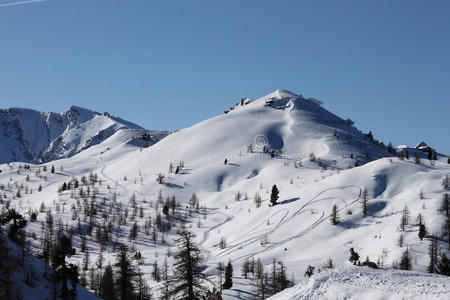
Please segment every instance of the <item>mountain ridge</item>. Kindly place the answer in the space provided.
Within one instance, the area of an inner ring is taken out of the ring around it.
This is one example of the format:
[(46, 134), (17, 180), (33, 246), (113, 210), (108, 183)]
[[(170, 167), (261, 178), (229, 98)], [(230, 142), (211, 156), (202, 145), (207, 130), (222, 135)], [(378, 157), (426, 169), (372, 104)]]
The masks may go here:
[(72, 156), (94, 145), (102, 142), (120, 130), (136, 130), (136, 136), (157, 132), (144, 129), (138, 125), (106, 112), (102, 114), (92, 110), (73, 105), (69, 110), (61, 113), (43, 112), (26, 108), (16, 108), (0, 109), (0, 141), (2, 145), (0, 162), (21, 161), (26, 162), (41, 163)]

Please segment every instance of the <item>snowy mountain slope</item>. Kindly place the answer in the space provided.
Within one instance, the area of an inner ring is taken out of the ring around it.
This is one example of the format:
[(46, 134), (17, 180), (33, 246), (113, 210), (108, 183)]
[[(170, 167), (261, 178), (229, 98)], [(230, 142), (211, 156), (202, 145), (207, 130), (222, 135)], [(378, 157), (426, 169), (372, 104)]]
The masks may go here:
[(281, 300), (320, 299), (425, 299), (444, 299), (448, 297), (449, 285), (448, 277), (422, 273), (393, 270), (388, 270), (381, 272), (366, 268), (348, 267), (328, 270), (308, 280), (304, 280), (295, 286), (284, 291), (270, 298), (272, 300)]
[[(183, 160), (186, 164), (203, 166), (212, 164), (222, 164), (225, 158), (231, 161), (251, 158), (252, 162), (255, 156), (264, 164), (270, 161), (268, 153), (262, 153), (265, 145), (270, 151), (274, 150), (278, 157), (275, 161), (280, 159), (293, 162), (309, 160), (312, 153), (325, 164), (341, 168), (354, 167), (356, 160), (361, 164), (384, 155), (389, 155), (386, 148), (371, 141), (355, 128), (314, 102), (283, 90), (278, 90), (273, 93), (223, 115), (201, 122), (189, 128), (178, 131), (149, 149), (148, 153), (144, 153), (141, 158), (153, 166), (153, 162), (165, 162), (160, 171), (165, 172), (169, 161), (179, 162)], [(254, 155), (246, 155), (248, 145), (253, 145)], [(137, 168), (132, 164), (127, 164), (130, 169)], [(269, 106), (265, 103), (269, 100), (274, 102)], [(136, 164), (142, 164), (140, 159)], [(349, 158), (353, 153), (354, 159)]]
[[(197, 240), (204, 253), (206, 271), (213, 279), (219, 262), (232, 261), (235, 271), (233, 289), (224, 292), (224, 299), (238, 298), (240, 294), (253, 295), (251, 280), (242, 278), (239, 270), (247, 258), (260, 258), (268, 272), (273, 259), (283, 261), (297, 280), (301, 280), (308, 264), (319, 267), (330, 257), (337, 266), (348, 266), (348, 249), (353, 246), (363, 259), (367, 256), (377, 262), (386, 248), (387, 256), (383, 257), (383, 268), (390, 268), (408, 246), (413, 255), (415, 271), (425, 272), (428, 262), (427, 255), (429, 240), (419, 241), (416, 217), (421, 213), (430, 233), (440, 235), (444, 216), (438, 211), (444, 192), (441, 181), (450, 171), (446, 159), (439, 156), (437, 161), (422, 160), (421, 164), (414, 163), (414, 159), (380, 158), (391, 155), (385, 147), (372, 141), (346, 121), (325, 110), (319, 103), (283, 90), (278, 90), (269, 95), (235, 108), (229, 112), (174, 133), (146, 149), (137, 148), (132, 141), (124, 143), (131, 136), (121, 137), (128, 131), (120, 131), (106, 140), (71, 157), (51, 162), (47, 166), (55, 165), (56, 173), (44, 172), (42, 166), (32, 164), (30, 170), (20, 169), (19, 164), (1, 165), (0, 182), (4, 187), (2, 192), (4, 201), (23, 213), (40, 209), (42, 203), (55, 214), (55, 219), (69, 226), (86, 228), (90, 219), (83, 211), (84, 203), (94, 203), (100, 212), (94, 219), (97, 229), (110, 220), (127, 219), (126, 224), (113, 222), (112, 240), (129, 245), (144, 256), (145, 262), (141, 267), (151, 283), (155, 294), (159, 293), (162, 284), (151, 279), (153, 261), (161, 263), (182, 225), (174, 224), (169, 231), (157, 232), (157, 241), (145, 230), (148, 220), (154, 221), (164, 205), (166, 197), (176, 197), (180, 213), (186, 217), (186, 225), (197, 234)], [(96, 173), (100, 181), (90, 188), (91, 194), (86, 197), (86, 187), (82, 186), (84, 196), (80, 196), (80, 189), (57, 192), (65, 181)], [(92, 261), (96, 261), (100, 247), (93, 235), (87, 237)], [(401, 213), (406, 204), (410, 213), (410, 222), (404, 232), (399, 232)], [(46, 215), (40, 212), (37, 218), (27, 229), (39, 235)], [(280, 190), (279, 206), (269, 207), (270, 191), (274, 183)], [(361, 213), (360, 200), (365, 187), (369, 195), (369, 213), (365, 216)], [(337, 205), (341, 221), (339, 225), (330, 225), (329, 218), (333, 204)], [(130, 241), (128, 236), (134, 221), (140, 228), (137, 241)], [(193, 192), (197, 195), (201, 206), (207, 206), (199, 211), (189, 205)], [(105, 252), (106, 262), (114, 262), (112, 246)], [(73, 244), (79, 249), (82, 235), (76, 232)], [(261, 206), (257, 208), (254, 201), (255, 193), (261, 196)], [(439, 240), (439, 248), (446, 249), (446, 238)], [(74, 262), (83, 260), (82, 253), (72, 257)], [(397, 246), (400, 235), (404, 238), (404, 247)], [(158, 174), (165, 175), (161, 184), (156, 181)], [(39, 241), (33, 241), (34, 249), (40, 249)], [(35, 192), (40, 184), (43, 188), (41, 192)], [(441, 290), (450, 293), (448, 285)], [(163, 217), (163, 222), (169, 222), (169, 217)], [(176, 175), (175, 168), (183, 165)], [(23, 192), (16, 198), (18, 188)], [(225, 248), (219, 245), (225, 239)], [(172, 257), (166, 257), (172, 265)]]
[[(15, 244), (2, 235), (0, 238), (4, 239), (8, 254), (10, 261), (14, 263), (13, 268), (14, 271), (10, 279), (13, 284), (13, 286), (8, 287), (14, 291), (12, 296), (16, 299), (32, 300), (39, 299), (53, 299), (53, 285), (50, 279), (45, 276), (45, 266), (43, 262), (27, 253), (25, 254), (23, 262), (21, 255), (22, 250)], [(94, 295), (78, 284), (76, 290), (78, 299), (94, 300), (99, 298)], [(3, 252), (2, 256), (6, 254)], [(4, 252), (6, 249), (2, 249)]]
[[(28, 109), (14, 108), (0, 110), (0, 131), (1, 155), (0, 162), (20, 161), (27, 162), (46, 162), (60, 158), (69, 157), (92, 146), (100, 143), (120, 130), (133, 130), (135, 137), (145, 133), (162, 135), (158, 132), (146, 131), (139, 126), (106, 113), (102, 114), (72, 105), (69, 111), (62, 113), (44, 113)], [(168, 134), (160, 132), (164, 135)]]

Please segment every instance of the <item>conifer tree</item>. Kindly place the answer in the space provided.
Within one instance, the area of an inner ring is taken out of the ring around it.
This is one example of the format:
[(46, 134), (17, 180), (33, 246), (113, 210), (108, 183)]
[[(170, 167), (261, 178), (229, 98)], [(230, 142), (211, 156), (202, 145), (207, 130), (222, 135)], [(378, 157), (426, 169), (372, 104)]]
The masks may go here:
[(355, 265), (359, 262), (360, 257), (358, 253), (355, 251), (353, 247), (349, 249), (350, 253), (349, 261)]
[(405, 251), (402, 255), (399, 266), (401, 270), (411, 270), (412, 268), (412, 260), (409, 249), (407, 247)]
[[(75, 250), (72, 246), (71, 240), (67, 237), (65, 235), (61, 235), (58, 239), (52, 260), (52, 266), (54, 270), (53, 279), (56, 284), (61, 285), (61, 292), (60, 297), (63, 299), (69, 299), (69, 296), (73, 298), (76, 294), (76, 285), (78, 282), (78, 268), (72, 264), (66, 265), (66, 257), (69, 257), (75, 254)], [(67, 283), (69, 279), (72, 283), (72, 289), (68, 290)]]
[(441, 253), (440, 258), (437, 264), (437, 273), (443, 275), (450, 276), (450, 261), (446, 254), (447, 253)]
[(430, 242), (428, 253), (430, 261), (427, 269), (428, 273), (435, 273), (436, 271), (437, 258), (438, 248), (437, 240), (434, 238), (432, 238)]
[(150, 288), (146, 281), (145, 280), (142, 273), (140, 269), (138, 269), (136, 277), (136, 294), (135, 299), (138, 300), (150, 300), (152, 295), (151, 294)]
[(233, 272), (233, 268), (231, 262), (232, 261), (229, 261), (225, 269), (225, 280), (223, 285), (223, 289), (229, 289), (231, 288), (233, 284), (232, 280)]
[(130, 230), (129, 239), (130, 241), (135, 240), (136, 240), (138, 232), (138, 226), (136, 222), (135, 222)]
[(169, 276), (169, 268), (167, 260), (165, 257), (162, 269), (162, 275), (163, 285), (161, 295), (161, 299), (164, 300), (169, 300), (170, 298), (170, 284), (171, 284)]
[(87, 271), (89, 267), (90, 263), (90, 257), (88, 249), (86, 249), (85, 254), (83, 260), (83, 271)]
[(445, 189), (449, 189), (450, 185), (450, 179), (449, 175), (446, 175), (443, 180), (442, 183), (443, 188)]
[(364, 215), (367, 215), (368, 211), (368, 190), (365, 188), (363, 191), (362, 195), (361, 200), (362, 211)]
[(21, 297), (20, 293), (17, 286), (14, 274), (17, 270), (17, 260), (13, 256), (9, 254), (10, 249), (7, 245), (5, 238), (3, 236), (2, 232), (0, 232), (0, 287), (0, 299), (11, 300), (16, 299), (20, 299)]
[(156, 259), (153, 265), (153, 270), (151, 275), (152, 275), (153, 280), (157, 281), (158, 283), (161, 279), (160, 276), (160, 272), (157, 260)]
[(254, 295), (255, 293), (255, 299), (263, 300), (269, 297), (270, 296), (269, 292), (268, 281), (268, 277), (267, 273), (261, 273), (260, 277), (256, 276), (252, 282), (253, 290)]
[(279, 204), (277, 202), (277, 201), (279, 197), (278, 194), (279, 196), (279, 191), (276, 185), (273, 185), (271, 195), (270, 201), (272, 206)]
[(194, 241), (195, 235), (187, 230), (181, 232), (180, 237), (175, 241), (177, 245), (177, 250), (174, 256), (175, 261), (174, 266), (174, 278), (175, 280), (174, 287), (171, 292), (171, 296), (179, 295), (184, 299), (194, 300), (199, 298), (204, 294), (205, 290), (203, 283), (206, 279), (206, 275), (201, 272), (201, 264), (203, 260), (201, 253), (201, 251), (198, 246)]
[(442, 198), (442, 202), (441, 206), (439, 210), (443, 212), (443, 214), (447, 216), (449, 215), (450, 207), (450, 198), (448, 194), (446, 193), (445, 193)]
[(119, 250), (116, 257), (116, 265), (118, 269), (117, 273), (116, 284), (115, 284), (117, 291), (117, 296), (122, 300), (132, 300), (134, 297), (134, 288), (133, 279), (136, 274), (135, 270), (131, 263), (131, 260), (129, 256), (128, 248), (124, 245), (120, 245)]
[(427, 232), (426, 227), (424, 223), (422, 222), (423, 223), (419, 224), (419, 230), (418, 235), (421, 241), (422, 241), (425, 236), (426, 238)]
[(107, 300), (112, 300), (116, 299), (114, 281), (113, 275), (113, 271), (111, 265), (107, 265), (109, 266), (106, 266), (101, 280), (100, 295), (102, 299)]
[(241, 270), (241, 274), (244, 279), (247, 279), (248, 275), (248, 274), (250, 271), (250, 262), (247, 258), (242, 265)]
[(334, 225), (336, 225), (340, 223), (340, 219), (338, 213), (337, 205), (335, 203), (332, 208), (332, 212), (330, 216), (330, 222)]
[(400, 227), (401, 231), (405, 231), (405, 227), (409, 224), (409, 211), (406, 205), (405, 206), (402, 212), (402, 216), (400, 224)]
[(286, 266), (282, 261), (278, 262), (277, 274), (278, 288), (281, 291), (289, 287), (291, 284), (287, 277), (287, 268)]

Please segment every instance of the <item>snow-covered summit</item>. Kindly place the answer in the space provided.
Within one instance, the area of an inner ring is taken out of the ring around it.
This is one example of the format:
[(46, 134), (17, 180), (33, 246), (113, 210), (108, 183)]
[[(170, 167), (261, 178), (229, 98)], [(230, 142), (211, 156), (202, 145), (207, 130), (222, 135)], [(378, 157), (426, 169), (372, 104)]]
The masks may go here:
[(287, 98), (294, 98), (303, 97), (300, 95), (298, 95), (285, 89), (280, 88), (278, 89), (277, 89), (273, 92), (263, 97), (264, 98), (276, 98), (280, 99)]

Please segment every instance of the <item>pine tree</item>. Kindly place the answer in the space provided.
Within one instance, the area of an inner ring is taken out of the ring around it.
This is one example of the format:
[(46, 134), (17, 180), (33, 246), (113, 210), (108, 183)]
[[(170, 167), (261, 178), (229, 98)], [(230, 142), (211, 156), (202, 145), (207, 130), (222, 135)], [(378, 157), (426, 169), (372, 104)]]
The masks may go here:
[(233, 284), (232, 280), (233, 272), (233, 268), (231, 262), (232, 261), (229, 261), (225, 269), (225, 280), (223, 285), (223, 289), (229, 289), (231, 288)]
[(52, 174), (55, 173), (55, 168), (56, 167), (52, 166), (51, 171)]
[(450, 183), (450, 177), (447, 175), (446, 175), (443, 180), (442, 183), (443, 188), (445, 189), (449, 189)]
[(409, 211), (406, 205), (405, 206), (402, 212), (402, 216), (400, 224), (400, 227), (401, 231), (405, 231), (405, 227), (409, 224)]
[(349, 249), (350, 253), (349, 261), (355, 265), (359, 262), (360, 256), (354, 249), (353, 247)]
[(450, 198), (448, 194), (446, 193), (445, 193), (442, 198), (442, 202), (441, 206), (439, 210), (443, 212), (445, 214), (443, 215), (449, 216), (450, 206)]
[(398, 245), (399, 247), (403, 247), (404, 245), (404, 238), (403, 234), (400, 234), (398, 241)]
[(330, 216), (330, 222), (334, 225), (336, 225), (340, 223), (340, 219), (338, 213), (337, 205), (335, 203), (332, 208), (332, 212)]
[(160, 272), (157, 260), (156, 259), (153, 265), (153, 270), (151, 275), (152, 275), (153, 280), (157, 281), (158, 283), (161, 279), (160, 276)]
[(430, 242), (428, 253), (430, 261), (427, 269), (428, 273), (435, 273), (436, 269), (437, 259), (438, 247), (437, 240), (434, 238), (432, 238)]
[(287, 268), (283, 262), (278, 262), (277, 276), (278, 286), (280, 291), (281, 291), (289, 287), (291, 284), (287, 277)]
[(250, 271), (250, 262), (247, 258), (242, 265), (241, 270), (241, 274), (244, 279), (247, 279), (248, 275), (248, 274)]
[(138, 226), (136, 222), (135, 222), (130, 230), (129, 239), (129, 241), (134, 240), (136, 240), (138, 232)]
[(107, 300), (113, 300), (116, 298), (115, 291), (113, 272), (111, 265), (107, 265), (109, 266), (106, 266), (101, 280), (100, 295), (102, 299)]
[(270, 273), (269, 281), (270, 281), (271, 294), (275, 294), (279, 291), (278, 289), (277, 272), (277, 268), (275, 259), (274, 258), (272, 265)]
[(85, 254), (83, 260), (83, 268), (82, 266), (83, 271), (87, 271), (89, 267), (90, 263), (90, 257), (88, 249), (86, 249)]
[(10, 220), (14, 222), (10, 225), (9, 230), (8, 236), (13, 242), (18, 243), (19, 240), (18, 235), (19, 231), (23, 229), (26, 226), (27, 222), (22, 215), (18, 213), (15, 209), (9, 209), (5, 215), (0, 217), (0, 225), (6, 224), (10, 222)]
[(134, 297), (134, 288), (133, 279), (136, 274), (134, 268), (131, 263), (131, 259), (129, 257), (128, 248), (124, 245), (120, 245), (119, 250), (116, 257), (116, 265), (118, 269), (116, 281), (117, 293), (121, 300), (132, 300)]
[(162, 174), (158, 174), (156, 181), (160, 184), (164, 184), (164, 175)]
[(444, 220), (444, 224), (442, 226), (442, 235), (443, 237), (447, 236), (448, 246), (448, 250), (450, 250), (450, 215), (447, 215), (446, 219)]
[(253, 289), (253, 293), (254, 293), (256, 297), (254, 298), (258, 299), (263, 300), (270, 296), (269, 292), (268, 283), (268, 277), (267, 273), (261, 273), (260, 277), (256, 276), (252, 282)]
[(17, 286), (16, 281), (14, 274), (17, 270), (17, 260), (11, 255), (8, 254), (10, 249), (7, 245), (6, 241), (1, 232), (0, 233), (0, 288), (0, 299), (11, 300), (16, 299), (20, 299), (21, 297), (20, 293)]
[[(78, 268), (70, 263), (67, 267), (65, 260), (69, 257), (75, 254), (75, 250), (72, 246), (71, 240), (63, 234), (58, 239), (52, 260), (52, 266), (55, 271), (52, 276), (54, 281), (57, 285), (61, 284), (61, 292), (60, 297), (63, 299), (69, 299), (69, 297), (74, 297), (76, 294), (76, 283), (78, 283)], [(72, 288), (69, 292), (67, 285), (67, 280), (71, 280), (72, 284)]]
[(367, 215), (368, 211), (368, 190), (365, 188), (363, 191), (361, 201), (362, 210), (364, 215)]
[(150, 300), (151, 298), (151, 293), (149, 285), (146, 282), (140, 269), (139, 268), (137, 273), (136, 280), (136, 294), (135, 299), (138, 300)]
[(447, 257), (447, 256), (444, 252), (440, 254), (440, 259), (437, 264), (437, 273), (443, 275), (450, 276), (450, 261)]
[(408, 248), (406, 248), (405, 252), (403, 252), (399, 265), (400, 269), (405, 270), (411, 270), (412, 268), (412, 259)]
[(421, 164), (421, 160), (419, 155), (417, 153), (414, 158), (415, 163), (420, 165)]
[(161, 299), (164, 300), (169, 300), (170, 298), (170, 284), (171, 284), (169, 276), (169, 268), (167, 260), (165, 257), (162, 269), (162, 277), (163, 283), (161, 295)]
[(271, 195), (270, 201), (272, 206), (279, 204), (277, 202), (277, 201), (279, 197), (278, 194), (279, 196), (279, 191), (276, 185), (273, 185)]
[(101, 247), (100, 250), (99, 254), (97, 258), (96, 263), (97, 268), (102, 269), (103, 265), (104, 258), (103, 253), (103, 247)]
[(426, 238), (427, 232), (426, 227), (424, 223), (420, 223), (422, 224), (419, 224), (419, 230), (418, 235), (421, 241), (422, 241), (425, 236)]
[(201, 253), (201, 251), (198, 246), (194, 241), (196, 235), (186, 230), (180, 233), (180, 237), (175, 241), (178, 248), (174, 256), (175, 261), (174, 266), (174, 277), (176, 280), (175, 286), (171, 292), (172, 297), (173, 296), (180, 294), (182, 298), (192, 300), (200, 298), (204, 293), (206, 289), (202, 285), (206, 279), (206, 275), (201, 272), (200, 266), (203, 260)]

